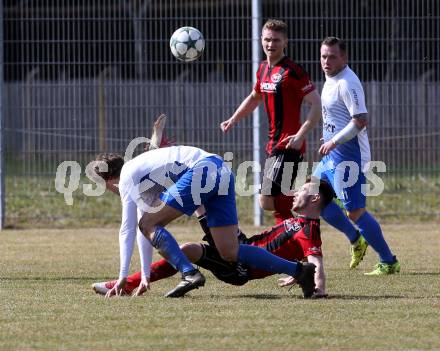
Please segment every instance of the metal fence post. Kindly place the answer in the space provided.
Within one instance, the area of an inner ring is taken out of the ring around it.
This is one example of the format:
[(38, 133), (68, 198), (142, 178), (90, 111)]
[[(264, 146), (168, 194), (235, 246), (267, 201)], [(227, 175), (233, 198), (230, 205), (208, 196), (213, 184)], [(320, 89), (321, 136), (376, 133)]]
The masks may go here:
[(4, 144), (4, 110), (3, 112), (4, 105), (3, 101), (4, 97), (4, 87), (3, 82), (4, 78), (3, 65), (4, 61), (3, 50), (4, 45), (3, 40), (3, 2), (4, 1), (0, 0), (0, 230), (4, 228), (5, 222), (5, 179), (4, 156), (5, 151)]
[[(261, 22), (261, 0), (253, 0), (252, 3), (252, 70), (253, 80), (252, 78), (253, 86), (256, 82), (256, 78), (255, 73), (258, 69), (259, 64), (261, 60), (260, 38)], [(260, 108), (257, 108), (253, 113), (253, 161), (261, 165), (260, 151)], [(255, 193), (253, 201), (254, 209), (254, 225), (259, 226), (263, 224), (262, 210), (259, 203), (259, 194)], [(254, 172), (254, 184), (260, 184), (260, 172)]]

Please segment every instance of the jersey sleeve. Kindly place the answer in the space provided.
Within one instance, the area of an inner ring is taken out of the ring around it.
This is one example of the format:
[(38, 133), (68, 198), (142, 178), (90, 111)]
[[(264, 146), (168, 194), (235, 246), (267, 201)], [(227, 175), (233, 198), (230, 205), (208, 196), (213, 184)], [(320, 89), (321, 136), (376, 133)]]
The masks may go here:
[(261, 82), (261, 78), (260, 80), (262, 65), (260, 65), (256, 73), (256, 82), (253, 88), (254, 91), (259, 95), (261, 95), (261, 88), (260, 90)]
[(317, 256), (322, 256), (322, 252), (321, 247), (322, 243), (319, 231), (310, 226), (310, 232), (307, 236), (303, 231), (308, 229), (303, 228), (301, 232), (297, 234), (296, 239), (300, 245), (303, 251), (305, 257), (312, 255)]
[(315, 90), (316, 88), (310, 79), (310, 78), (307, 72), (300, 66), (296, 69), (296, 74), (297, 78), (295, 81), (296, 88), (298, 95), (302, 98), (307, 95), (311, 92)]
[(120, 188), (120, 192), (122, 207), (121, 225), (119, 233), (120, 257), (120, 266), (119, 279), (124, 278), (128, 276), (129, 268), (134, 246), (134, 242), (136, 237), (137, 223), (137, 205), (131, 197), (129, 190), (125, 186), (121, 185)]
[(365, 114), (368, 112), (365, 103), (365, 97), (363, 87), (359, 81), (353, 81), (349, 82), (344, 80), (340, 84), (340, 96), (347, 108), (349, 112), (352, 117), (359, 114)]

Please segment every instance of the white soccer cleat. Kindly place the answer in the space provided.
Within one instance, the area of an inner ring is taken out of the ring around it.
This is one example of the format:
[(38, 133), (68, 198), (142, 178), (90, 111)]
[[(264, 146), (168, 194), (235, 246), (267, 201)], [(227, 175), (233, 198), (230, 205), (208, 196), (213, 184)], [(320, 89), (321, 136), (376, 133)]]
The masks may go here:
[(97, 282), (99, 283), (94, 283), (93, 282), (92, 287), (95, 292), (96, 293), (102, 295), (106, 295), (109, 290), (111, 289), (106, 286), (106, 284), (109, 282)]

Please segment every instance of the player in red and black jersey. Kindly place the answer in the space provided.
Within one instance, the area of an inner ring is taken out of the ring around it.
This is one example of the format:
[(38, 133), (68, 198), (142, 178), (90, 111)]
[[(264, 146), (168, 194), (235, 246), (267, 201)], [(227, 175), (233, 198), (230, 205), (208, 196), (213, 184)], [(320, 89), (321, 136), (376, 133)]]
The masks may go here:
[[(221, 123), (220, 127), (225, 132), (232, 128), (235, 124), (255, 110), (262, 101), (269, 119), (269, 140), (266, 148), (267, 158), (265, 169), (270, 171), (264, 174), (260, 202), (261, 207), (266, 210), (273, 211), (277, 223), (289, 218), (292, 199), (285, 195), (291, 188), (296, 176), (298, 168), (298, 163), (302, 161), (305, 148), (305, 139), (308, 132), (320, 121), (321, 113), (321, 105), (319, 95), (305, 70), (286, 55), (284, 51), (287, 47), (288, 41), (286, 24), (278, 20), (269, 20), (263, 26), (261, 39), (266, 58), (260, 65), (256, 75), (256, 83), (252, 91), (229, 119)], [(290, 182), (282, 183), (282, 177), (285, 162), (294, 163)], [(301, 106), (304, 101), (310, 106), (306, 121), (301, 125)]]
[[(246, 239), (243, 233), (239, 235), (239, 240), (244, 244), (261, 247), (278, 256), (292, 261), (306, 259), (316, 266), (315, 275), (315, 292), (314, 297), (321, 297), (326, 296), (325, 287), (325, 279), (321, 248), (321, 240), (319, 214), (323, 206), (327, 205), (334, 197), (333, 189), (326, 183), (322, 181), (319, 185), (308, 182), (293, 195), (293, 209), (299, 216), (290, 218), (272, 228)], [(201, 218), (200, 223), (206, 235), (204, 239), (209, 243), (188, 243), (181, 246), (182, 250), (192, 262), (212, 272), (218, 279), (233, 285), (243, 285), (250, 280), (259, 279), (274, 274), (249, 267), (229, 263), (221, 258), (215, 247), (206, 223), (206, 218)], [(151, 268), (150, 282), (166, 278), (178, 272), (165, 259), (152, 263)], [(139, 285), (142, 273), (138, 272), (128, 277), (125, 292), (130, 295)], [(92, 284), (95, 292), (105, 295), (115, 284), (117, 280)], [(292, 277), (280, 279), (280, 285), (284, 286), (294, 284), (296, 280)]]

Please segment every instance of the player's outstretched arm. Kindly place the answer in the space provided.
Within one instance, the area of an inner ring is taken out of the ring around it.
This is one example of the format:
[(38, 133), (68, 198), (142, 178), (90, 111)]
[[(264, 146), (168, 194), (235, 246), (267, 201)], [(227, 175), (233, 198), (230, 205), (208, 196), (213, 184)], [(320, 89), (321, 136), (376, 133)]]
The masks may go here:
[(227, 132), (229, 130), (242, 119), (250, 114), (259, 105), (262, 100), (261, 96), (254, 90), (243, 100), (243, 101), (234, 113), (228, 120), (224, 121), (220, 124), (220, 128), (223, 132)]

